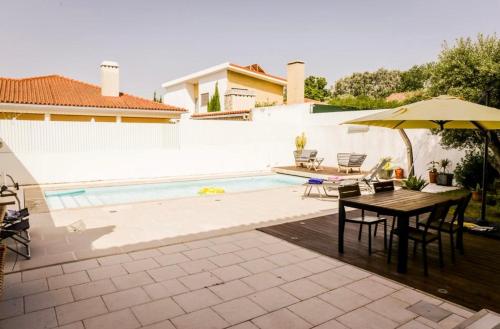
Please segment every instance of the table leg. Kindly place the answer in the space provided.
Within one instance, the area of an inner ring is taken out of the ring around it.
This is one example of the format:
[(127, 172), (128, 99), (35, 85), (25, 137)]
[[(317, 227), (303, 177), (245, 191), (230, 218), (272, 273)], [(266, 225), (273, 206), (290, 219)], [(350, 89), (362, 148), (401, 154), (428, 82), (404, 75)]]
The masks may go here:
[(459, 250), (461, 254), (464, 254), (463, 243), (463, 228), (464, 218), (463, 214), (459, 214), (458, 217), (458, 227), (456, 241), (456, 246), (458, 250)]
[(340, 253), (344, 253), (344, 235), (345, 219), (346, 215), (345, 212), (345, 208), (341, 199), (339, 199), (339, 217), (338, 238), (338, 248)]
[(408, 237), (409, 217), (405, 215), (401, 215), (397, 217), (398, 223), (397, 222), (399, 232), (398, 237), (398, 256), (397, 271), (400, 273), (407, 273), (408, 244)]

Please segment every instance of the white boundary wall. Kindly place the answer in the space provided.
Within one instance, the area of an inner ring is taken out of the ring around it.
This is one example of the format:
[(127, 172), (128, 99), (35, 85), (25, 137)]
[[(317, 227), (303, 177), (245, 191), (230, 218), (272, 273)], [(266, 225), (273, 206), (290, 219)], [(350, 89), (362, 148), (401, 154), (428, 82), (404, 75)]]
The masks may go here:
[[(103, 180), (150, 178), (178, 176), (218, 174), (268, 170), (273, 166), (293, 165), (294, 138), (304, 131), (308, 139), (307, 149), (318, 149), (320, 157), (325, 157), (324, 165), (336, 166), (336, 154), (340, 152), (356, 152), (369, 154), (363, 169), (368, 169), (384, 156), (390, 156), (406, 169), (406, 155), (404, 145), (397, 131), (372, 127), (362, 132), (356, 131), (356, 127), (338, 124), (344, 121), (368, 114), (375, 111), (355, 111), (312, 114), (308, 104), (254, 109), (252, 122), (235, 121), (183, 120), (176, 125), (154, 124), (68, 122), (22, 121), (0, 120), (0, 137), (5, 145), (0, 151), (0, 170), (12, 174), (24, 184), (72, 182)], [(463, 154), (459, 152), (442, 150), (437, 137), (424, 130), (407, 131), (413, 143), (417, 174), (425, 174), (428, 161), (448, 157), (455, 164)]]

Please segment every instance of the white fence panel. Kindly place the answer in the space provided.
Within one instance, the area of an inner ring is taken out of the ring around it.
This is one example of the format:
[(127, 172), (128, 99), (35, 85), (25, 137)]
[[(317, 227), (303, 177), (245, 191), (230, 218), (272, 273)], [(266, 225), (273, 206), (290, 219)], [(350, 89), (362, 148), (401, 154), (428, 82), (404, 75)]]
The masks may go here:
[[(360, 132), (354, 132), (347, 126), (338, 123), (367, 114), (371, 111), (360, 111), (312, 114), (307, 104), (288, 107), (277, 107), (269, 109), (257, 109), (253, 115), (254, 121), (236, 121), (184, 120), (174, 125), (156, 124), (20, 121), (0, 120), (0, 137), (5, 145), (0, 151), (0, 169), (14, 175), (24, 184), (89, 181), (96, 180), (129, 179), (269, 170), (273, 167), (293, 164), (294, 137), (305, 131), (308, 141), (306, 148), (319, 150), (319, 156), (325, 158), (324, 165), (336, 166), (336, 155), (340, 152), (355, 152), (368, 154), (364, 169), (369, 169), (383, 156), (390, 156), (400, 165), (406, 168), (405, 147), (396, 130), (372, 127)], [(439, 138), (424, 130), (409, 131), (414, 148), (417, 174), (424, 174), (429, 161), (448, 157), (456, 164), (463, 153), (455, 151), (443, 150), (439, 145)]]
[(124, 151), (148, 148), (169, 149), (178, 149), (180, 144), (179, 137), (179, 127), (176, 125), (154, 124), (108, 123), (29, 121), (0, 120), (0, 136), (9, 147), (19, 153), (53, 153), (116, 151)]

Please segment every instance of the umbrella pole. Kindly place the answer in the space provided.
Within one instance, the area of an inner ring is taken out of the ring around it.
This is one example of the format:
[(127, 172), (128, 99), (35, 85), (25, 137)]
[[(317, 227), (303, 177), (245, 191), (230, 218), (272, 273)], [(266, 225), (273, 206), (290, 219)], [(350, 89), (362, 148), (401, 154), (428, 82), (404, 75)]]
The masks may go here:
[(484, 131), (484, 140), (485, 138), (484, 145), (483, 166), (482, 189), (482, 198), (480, 218), (477, 223), (477, 224), (481, 225), (485, 225), (489, 223), (486, 219), (486, 206), (487, 184), (487, 175), (488, 153), (488, 148), (489, 140), (488, 135), (486, 131)]
[(408, 168), (408, 177), (414, 176), (414, 167), (413, 150), (411, 142), (408, 136), (404, 130), (405, 129), (398, 129), (400, 135), (404, 143), (405, 143), (407, 156)]

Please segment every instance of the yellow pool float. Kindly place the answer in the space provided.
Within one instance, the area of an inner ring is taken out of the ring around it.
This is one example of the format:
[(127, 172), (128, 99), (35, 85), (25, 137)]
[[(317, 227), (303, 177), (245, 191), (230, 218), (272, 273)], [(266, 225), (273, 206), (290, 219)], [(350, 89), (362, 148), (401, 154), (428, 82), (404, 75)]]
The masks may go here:
[(198, 192), (198, 194), (202, 195), (206, 195), (221, 194), (225, 193), (225, 191), (223, 188), (211, 187), (202, 187)]

